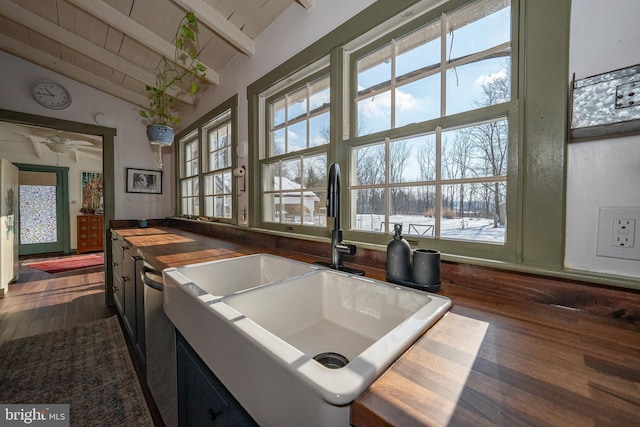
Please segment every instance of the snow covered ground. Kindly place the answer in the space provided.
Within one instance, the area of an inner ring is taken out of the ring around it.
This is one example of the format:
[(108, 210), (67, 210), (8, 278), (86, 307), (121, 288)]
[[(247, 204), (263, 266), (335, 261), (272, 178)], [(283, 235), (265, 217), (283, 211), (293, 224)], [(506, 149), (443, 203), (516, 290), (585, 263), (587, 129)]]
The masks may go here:
[[(476, 241), (496, 243), (505, 243), (505, 226), (493, 227), (493, 219), (471, 218), (464, 218), (464, 221), (459, 218), (451, 219), (442, 218), (441, 223), (440, 237), (446, 239)], [(433, 218), (417, 215), (395, 215), (390, 217), (389, 233), (393, 233), (393, 224), (403, 224), (402, 234), (406, 236), (434, 237), (435, 229), (435, 222)], [(360, 214), (356, 216), (356, 229), (364, 231), (384, 232), (384, 215)], [(326, 222), (326, 216), (317, 215), (312, 218), (305, 218), (305, 224), (315, 226), (324, 226)], [(301, 219), (297, 216), (290, 218), (287, 222), (298, 223)], [(348, 227), (343, 221), (343, 228)]]
[[(493, 227), (493, 219), (471, 218), (464, 218), (464, 221), (459, 218), (453, 219), (443, 219), (441, 221), (441, 226), (440, 237), (446, 239), (481, 241), (500, 243), (504, 243), (505, 239), (505, 226)], [(421, 216), (401, 215), (395, 215), (390, 217), (390, 225), (389, 229), (393, 232), (393, 224), (400, 223), (403, 227), (403, 235), (411, 236), (412, 235), (416, 236), (433, 237), (435, 231), (434, 226), (435, 222), (433, 218)], [(358, 215), (356, 228), (361, 230), (384, 231), (382, 224), (384, 217), (380, 215)]]

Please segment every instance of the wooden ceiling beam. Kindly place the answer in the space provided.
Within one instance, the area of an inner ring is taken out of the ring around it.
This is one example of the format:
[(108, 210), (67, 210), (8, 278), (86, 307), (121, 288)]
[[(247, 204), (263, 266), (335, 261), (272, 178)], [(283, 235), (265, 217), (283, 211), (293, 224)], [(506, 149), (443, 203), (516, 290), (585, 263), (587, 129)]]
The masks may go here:
[(148, 107), (148, 101), (147, 97), (135, 92), (126, 89), (121, 86), (99, 76), (88, 73), (86, 70), (71, 64), (65, 62), (58, 58), (9, 37), (0, 33), (0, 49), (33, 63), (99, 90), (117, 97), (136, 105), (146, 108)]
[[(168, 60), (173, 60), (175, 56), (175, 46), (161, 37), (136, 22), (127, 16), (100, 0), (67, 0), (71, 3), (81, 8), (92, 15), (136, 40), (143, 45), (166, 57)], [(205, 80), (217, 86), (219, 80), (218, 72), (206, 64), (202, 64), (207, 68), (206, 73)], [(186, 53), (184, 58), (189, 58)], [(184, 66), (184, 60), (183, 63), (178, 65)]]
[(37, 156), (39, 159), (43, 159), (45, 156), (44, 151), (44, 147), (42, 143), (37, 141), (35, 138), (30, 138), (32, 144)]
[[(113, 53), (108, 51), (57, 25), (52, 22), (33, 13), (21, 7), (15, 3), (9, 1), (0, 3), (0, 14), (24, 26), (64, 45), (79, 53), (117, 70), (137, 80), (146, 85), (155, 86), (155, 75)], [(195, 101), (185, 90), (170, 90), (169, 95), (185, 104), (193, 105)]]
[(185, 9), (193, 11), (196, 15), (199, 21), (224, 39), (238, 50), (249, 56), (255, 55), (255, 44), (253, 40), (242, 31), (235, 26), (203, 0), (173, 0)]
[(313, 7), (314, 1), (315, 0), (296, 0), (298, 4), (299, 4), (306, 9), (310, 9)]
[(82, 160), (86, 158), (91, 159), (98, 160), (102, 160), (103, 157), (101, 153), (97, 154), (89, 153), (75, 149), (72, 149), (71, 152), (72, 157), (75, 158), (76, 163), (81, 163)]

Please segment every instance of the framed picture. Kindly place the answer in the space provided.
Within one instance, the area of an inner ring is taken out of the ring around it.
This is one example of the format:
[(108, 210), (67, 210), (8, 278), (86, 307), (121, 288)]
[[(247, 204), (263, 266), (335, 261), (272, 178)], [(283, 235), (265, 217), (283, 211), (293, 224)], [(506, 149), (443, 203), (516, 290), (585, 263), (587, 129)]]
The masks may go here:
[(103, 202), (103, 172), (85, 171), (81, 171), (81, 207), (80, 211), (84, 213), (102, 214), (104, 209)]
[(126, 168), (126, 192), (131, 193), (139, 193), (162, 194), (162, 171), (158, 170), (149, 170), (130, 168)]

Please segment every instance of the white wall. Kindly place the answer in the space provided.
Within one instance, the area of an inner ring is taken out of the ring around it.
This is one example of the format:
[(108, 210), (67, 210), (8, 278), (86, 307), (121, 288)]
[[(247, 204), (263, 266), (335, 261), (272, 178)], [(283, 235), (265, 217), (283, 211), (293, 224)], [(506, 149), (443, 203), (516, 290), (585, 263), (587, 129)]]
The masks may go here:
[[(566, 237), (565, 264), (568, 268), (611, 274), (640, 277), (640, 261), (616, 259), (596, 256), (598, 210), (600, 206), (640, 206), (640, 135), (570, 143), (568, 149)], [(640, 64), (640, 27), (637, 23), (640, 12), (640, 3), (636, 0), (572, 0), (570, 56), (570, 74), (578, 79), (633, 65)]]
[[(106, 114), (116, 128), (114, 169), (115, 177), (115, 219), (160, 218), (173, 214), (173, 164), (169, 150), (163, 149), (163, 193), (159, 195), (125, 193), (125, 168), (130, 167), (146, 169), (157, 169), (157, 151), (148, 144), (145, 134), (145, 129), (134, 105), (21, 59), (0, 51), (0, 96), (0, 108), (14, 111), (96, 125), (94, 118), (97, 113)], [(31, 87), (34, 81), (49, 79), (62, 84), (69, 90), (73, 101), (70, 107), (59, 111), (47, 109), (37, 104), (30, 94)], [(70, 196), (75, 192), (70, 188)]]

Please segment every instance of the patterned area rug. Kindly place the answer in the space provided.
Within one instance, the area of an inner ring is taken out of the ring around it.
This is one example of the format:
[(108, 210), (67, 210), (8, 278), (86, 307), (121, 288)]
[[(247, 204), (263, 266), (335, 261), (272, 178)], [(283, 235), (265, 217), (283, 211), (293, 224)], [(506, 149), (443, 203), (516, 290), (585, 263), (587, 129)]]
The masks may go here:
[(70, 425), (78, 426), (154, 426), (130, 357), (125, 340), (116, 316), (108, 318), (52, 332), (5, 342), (0, 345), (0, 402), (22, 404), (70, 404)]
[(104, 262), (103, 254), (95, 255), (87, 255), (70, 257), (52, 260), (36, 262), (24, 263), (23, 265), (53, 274), (68, 271), (88, 268), (100, 266), (103, 266)]

